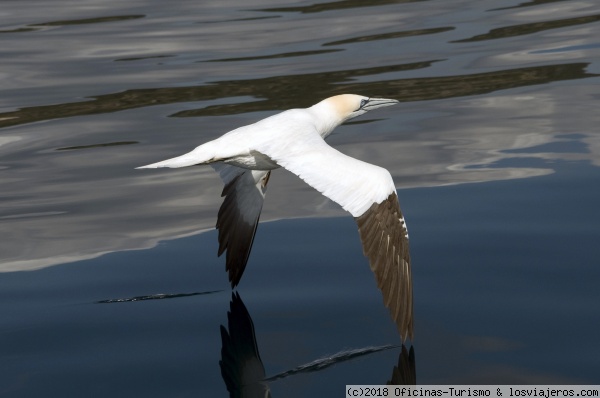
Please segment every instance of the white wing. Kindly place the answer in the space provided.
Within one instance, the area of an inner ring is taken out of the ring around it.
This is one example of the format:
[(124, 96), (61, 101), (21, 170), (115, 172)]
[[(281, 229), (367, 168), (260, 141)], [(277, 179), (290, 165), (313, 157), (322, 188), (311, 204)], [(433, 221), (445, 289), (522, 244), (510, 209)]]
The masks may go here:
[(413, 338), (413, 323), (412, 280), (407, 229), (399, 205), (393, 181), (388, 171), (380, 167), (366, 163), (343, 154), (326, 144), (324, 140), (315, 133), (281, 149), (267, 145), (259, 150), (283, 167), (296, 174), (317, 190), (340, 205), (354, 216), (358, 226), (364, 253), (368, 259), (378, 286), (382, 292), (385, 305), (388, 307), (403, 340), (408, 337)]
[(269, 157), (279, 165), (287, 169), (297, 175), (324, 195), (339, 204), (355, 217), (362, 215), (374, 203), (382, 203), (391, 193), (395, 193), (394, 183), (388, 171), (383, 168), (361, 161), (343, 154), (328, 145), (315, 130), (314, 134), (304, 134), (286, 146), (275, 140), (271, 143), (266, 143), (255, 149)]
[(236, 286), (239, 282), (247, 263), (258, 224), (266, 192), (270, 171), (250, 170), (220, 163), (210, 164), (220, 175), (225, 184), (222, 194), (225, 198), (219, 210), (216, 226), (218, 233), (219, 248), (218, 253), (219, 257), (226, 249), (226, 267), (232, 287)]

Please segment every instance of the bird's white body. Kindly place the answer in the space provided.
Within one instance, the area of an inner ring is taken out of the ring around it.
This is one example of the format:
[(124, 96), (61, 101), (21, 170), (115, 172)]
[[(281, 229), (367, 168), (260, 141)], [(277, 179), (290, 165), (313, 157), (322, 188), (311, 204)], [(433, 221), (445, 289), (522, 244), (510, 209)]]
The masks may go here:
[[(231, 131), (218, 138), (197, 147), (189, 153), (139, 168), (181, 167), (209, 164), (218, 171), (225, 185), (223, 193), (225, 200), (219, 212), (217, 224), (220, 245), (219, 256), (227, 249), (227, 268), (233, 286), (239, 282), (249, 255), (261, 210), (271, 170), (282, 167), (297, 175), (324, 195), (339, 204), (356, 218), (364, 249), (385, 299), (397, 322), (403, 338), (412, 334), (412, 295), (406, 226), (398, 205), (394, 183), (390, 174), (386, 169), (350, 157), (329, 146), (324, 140), (341, 123), (374, 109), (399, 103), (399, 101), (346, 94), (329, 98), (305, 109), (291, 109)], [(409, 309), (400, 314), (402, 308)]]
[(309, 108), (288, 110), (261, 120), (255, 123), (235, 129), (214, 140), (199, 146), (187, 154), (139, 168), (182, 167), (219, 162), (245, 169), (267, 171), (282, 167), (289, 169), (326, 196), (338, 203), (355, 217), (362, 215), (373, 203), (381, 203), (395, 188), (393, 181), (387, 170), (344, 155), (326, 144), (324, 140), (336, 127), (354, 116), (353, 113), (361, 114), (360, 105), (361, 100), (380, 101), (387, 106), (398, 102), (394, 100), (369, 99), (365, 97), (350, 95), (339, 95), (325, 100)]

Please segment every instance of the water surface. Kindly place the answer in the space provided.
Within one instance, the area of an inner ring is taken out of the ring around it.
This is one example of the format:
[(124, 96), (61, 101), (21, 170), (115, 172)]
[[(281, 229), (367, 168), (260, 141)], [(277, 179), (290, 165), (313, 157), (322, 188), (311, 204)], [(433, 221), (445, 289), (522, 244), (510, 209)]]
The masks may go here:
[[(418, 383), (599, 383), (598, 305), (599, 157), (600, 6), (584, 1), (378, 1), (204, 3), (144, 1), (124, 2), (6, 2), (0, 12), (1, 91), (0, 102), (0, 249), (0, 396), (136, 395), (155, 396), (228, 396), (227, 384), (221, 373), (222, 328), (230, 334), (229, 312), (241, 314), (237, 321), (257, 345), (242, 352), (258, 354), (272, 396), (333, 396), (341, 393), (345, 384), (384, 384), (413, 347)], [(347, 92), (400, 99), (401, 105), (383, 109), (339, 128), (328, 141), (344, 153), (388, 168), (394, 177), (410, 233), (414, 276), (416, 337), (405, 353), (362, 254), (353, 219), (290, 173), (274, 172), (248, 269), (237, 291), (243, 307), (232, 298), (213, 231), (222, 186), (211, 168), (141, 171), (133, 168), (182, 153), (229, 130), (288, 108), (308, 106), (328, 96)]]

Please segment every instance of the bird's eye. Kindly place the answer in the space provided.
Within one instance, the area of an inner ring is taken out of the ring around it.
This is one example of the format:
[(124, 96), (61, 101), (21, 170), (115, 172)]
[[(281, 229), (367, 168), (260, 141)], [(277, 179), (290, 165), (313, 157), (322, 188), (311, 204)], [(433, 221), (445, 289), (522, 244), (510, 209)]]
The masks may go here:
[(359, 109), (363, 108), (368, 102), (368, 99), (362, 99), (360, 103), (360, 105)]

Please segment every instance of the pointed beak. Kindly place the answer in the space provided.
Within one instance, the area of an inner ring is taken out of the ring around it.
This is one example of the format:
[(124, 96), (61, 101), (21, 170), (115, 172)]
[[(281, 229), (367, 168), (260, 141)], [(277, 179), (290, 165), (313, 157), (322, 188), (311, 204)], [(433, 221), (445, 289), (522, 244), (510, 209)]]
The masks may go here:
[(363, 107), (364, 110), (369, 111), (379, 108), (394, 105), (399, 103), (399, 101), (394, 99), (376, 98), (370, 98), (367, 103)]

